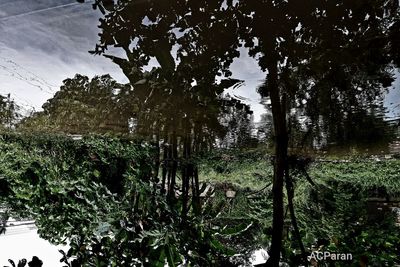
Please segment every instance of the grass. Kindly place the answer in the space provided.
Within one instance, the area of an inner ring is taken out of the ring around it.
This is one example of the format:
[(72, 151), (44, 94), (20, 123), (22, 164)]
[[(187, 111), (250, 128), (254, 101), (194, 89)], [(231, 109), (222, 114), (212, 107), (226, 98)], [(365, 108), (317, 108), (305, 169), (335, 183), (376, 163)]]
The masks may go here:
[[(334, 181), (353, 184), (366, 190), (377, 189), (383, 189), (390, 195), (400, 195), (400, 159), (375, 160), (377, 159), (355, 157), (357, 158), (346, 158), (348, 161), (337, 161), (330, 159), (322, 161), (317, 160), (309, 166), (308, 172), (315, 183), (327, 184), (330, 181)], [(248, 151), (220, 151), (215, 155), (203, 161), (200, 167), (200, 179), (202, 182), (231, 184), (239, 188), (255, 190), (259, 190), (272, 182), (273, 167), (268, 157), (262, 154), (266, 151), (254, 150)]]
[(248, 188), (252, 190), (257, 190), (262, 189), (266, 185), (272, 182), (272, 166), (265, 161), (260, 160), (253, 163), (235, 163), (235, 166), (228, 171), (222, 173), (208, 166), (202, 166), (199, 179), (203, 182), (216, 183), (228, 183), (240, 188)]
[(314, 164), (310, 171), (310, 175), (314, 178), (316, 182), (325, 183), (330, 180), (347, 183), (351, 183), (355, 186), (359, 186), (363, 189), (367, 190), (376, 189), (383, 189), (390, 195), (400, 195), (400, 159), (391, 159), (382, 161), (370, 160), (338, 163), (326, 162)]
[[(312, 250), (312, 246), (334, 251), (344, 251), (352, 253), (355, 259), (352, 266), (358, 266), (358, 258), (366, 254), (373, 266), (393, 266), (398, 254), (395, 245), (390, 245), (387, 241), (389, 236), (393, 235), (392, 244), (398, 244), (398, 228), (393, 225), (392, 217), (385, 215), (387, 220), (373, 219), (369, 216), (367, 201), (368, 197), (375, 197), (377, 193), (393, 196), (400, 196), (400, 159), (393, 159), (379, 160), (358, 156), (326, 157), (321, 160), (316, 160), (309, 166), (308, 173), (317, 186), (313, 187), (299, 175), (294, 176), (296, 186), (294, 203), (297, 220), (304, 245), (308, 250)], [(222, 224), (235, 225), (240, 222), (254, 225), (253, 229), (240, 236), (244, 239), (238, 240), (228, 239), (225, 243), (237, 249), (244, 248), (255, 248), (259, 246), (266, 246), (270, 243), (272, 222), (272, 198), (270, 190), (265, 190), (258, 193), (256, 198), (247, 198), (248, 190), (260, 190), (272, 181), (273, 168), (268, 156), (262, 156), (258, 151), (219, 151), (218, 155), (213, 155), (206, 159), (200, 166), (200, 180), (216, 184), (231, 184), (235, 186), (238, 195), (233, 199), (226, 199), (223, 190), (219, 192), (213, 200), (215, 209), (219, 210), (220, 214), (216, 220), (223, 220)], [(289, 262), (299, 255), (297, 240), (295, 240), (292, 232), (288, 231), (284, 241), (284, 245), (286, 249), (286, 258)], [(290, 219), (287, 214), (285, 221), (285, 229), (290, 230)], [(299, 266), (293, 261), (291, 266)]]

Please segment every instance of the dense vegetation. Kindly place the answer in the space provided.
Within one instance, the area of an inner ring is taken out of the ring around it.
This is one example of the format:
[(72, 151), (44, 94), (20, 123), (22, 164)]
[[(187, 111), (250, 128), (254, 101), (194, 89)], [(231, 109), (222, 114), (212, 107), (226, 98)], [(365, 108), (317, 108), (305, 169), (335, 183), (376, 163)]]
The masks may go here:
[(181, 201), (170, 206), (162, 193), (162, 189), (154, 176), (156, 147), (128, 140), (120, 140), (101, 137), (89, 137), (79, 141), (64, 136), (46, 136), (36, 137), (32, 135), (7, 134), (2, 136), (0, 161), (2, 176), (2, 201), (6, 206), (8, 215), (16, 217), (30, 217), (35, 218), (41, 237), (58, 244), (67, 242), (72, 248), (64, 255), (64, 262), (73, 266), (100, 266), (104, 265), (119, 266), (123, 264), (127, 266), (163, 266), (167, 261), (171, 267), (181, 262), (204, 265), (220, 265), (230, 253), (218, 240), (213, 233), (226, 238), (242, 230), (243, 226), (239, 225), (232, 230), (215, 225), (213, 229), (205, 219), (212, 217), (212, 213), (201, 213), (195, 217), (189, 214), (182, 220), (180, 209)]
[[(2, 200), (7, 216), (35, 218), (41, 236), (55, 244), (70, 243), (71, 249), (60, 256), (67, 266), (159, 266), (177, 266), (180, 262), (196, 266), (234, 266), (246, 263), (254, 249), (270, 245), (272, 226), (272, 201), (271, 188), (272, 166), (262, 149), (222, 150), (199, 158), (201, 180), (207, 179), (214, 189), (204, 200), (200, 214), (182, 219), (178, 202), (172, 207), (161, 192), (160, 184), (154, 177), (156, 147), (140, 141), (98, 137), (87, 137), (81, 140), (74, 140), (70, 137), (49, 135), (39, 137), (17, 134), (3, 134), (0, 144), (2, 150), (0, 155)], [(311, 185), (300, 172), (292, 171), (296, 188), (295, 207), (302, 239), (308, 253), (317, 250), (326, 250), (353, 254), (353, 262), (338, 262), (337, 266), (356, 266), (360, 260), (368, 259), (370, 264), (380, 266), (398, 263), (400, 228), (395, 226), (395, 216), (389, 212), (374, 217), (369, 209), (368, 197), (397, 197), (400, 193), (399, 186), (400, 166), (398, 158), (381, 161), (360, 157), (340, 162), (329, 159), (316, 161), (306, 167), (315, 184)], [(301, 263), (301, 254), (289, 217), (285, 217), (285, 232), (283, 261), (295, 267)], [(234, 198), (226, 198), (226, 190), (232, 190), (237, 193)]]
[[(294, 178), (296, 194), (294, 200), (295, 211), (301, 234), (308, 256), (313, 251), (327, 251), (347, 253), (353, 253), (353, 262), (326, 262), (327, 266), (360, 266), (361, 262), (367, 263), (371, 266), (391, 266), (399, 261), (398, 257), (400, 240), (399, 238), (398, 213), (387, 210), (379, 211), (372, 200), (378, 198), (390, 200), (399, 196), (400, 163), (398, 159), (383, 159), (364, 156), (349, 156), (345, 158), (329, 157), (318, 158), (308, 166), (308, 173), (315, 185), (310, 184), (301, 172), (291, 171)], [(254, 240), (250, 239), (246, 246), (255, 248), (251, 245), (268, 247), (272, 224), (272, 201), (271, 182), (264, 182), (272, 179), (272, 165), (260, 155), (264, 153), (256, 150), (244, 151), (232, 151), (226, 150), (214, 155), (208, 163), (203, 165), (205, 179), (209, 177), (218, 183), (223, 183), (225, 188), (233, 188), (238, 191), (237, 197), (228, 204), (223, 205), (222, 217), (226, 217), (235, 219), (239, 218), (257, 223), (260, 227), (254, 236)], [(289, 216), (285, 215), (284, 261), (291, 266), (301, 266), (301, 252)]]

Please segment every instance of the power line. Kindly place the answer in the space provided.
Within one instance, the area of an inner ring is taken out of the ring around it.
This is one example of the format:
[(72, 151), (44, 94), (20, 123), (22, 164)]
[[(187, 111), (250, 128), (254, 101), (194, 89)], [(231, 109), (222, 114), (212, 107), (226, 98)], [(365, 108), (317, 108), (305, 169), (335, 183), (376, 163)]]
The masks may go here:
[[(30, 85), (38, 88), (39, 90), (51, 95), (54, 93), (53, 88), (47, 85), (41, 81), (36, 78), (32, 77), (28, 78), (24, 76), (24, 75), (20, 73), (15, 69), (11, 70), (6, 66), (0, 64), (0, 69), (2, 69), (10, 74), (10, 76), (21, 81), (25, 82)], [(44, 88), (45, 85), (48, 89)]]
[(24, 67), (12, 60), (4, 57), (2, 56), (0, 56), (0, 60), (1, 59), (6, 62), (9, 63), (15, 67), (13, 69), (16, 71), (17, 68), (21, 69), (32, 76), (34, 79), (35, 77), (37, 81), (42, 83), (51, 89), (53, 87), (57, 87), (57, 86), (50, 83), (41, 77)]
[[(36, 10), (30, 11), (24, 13), (13, 15), (11, 15), (0, 18), (0, 21), (8, 21), (6, 20), (17, 18), (35, 14), (53, 10), (56, 9), (74, 6), (81, 5), (83, 4), (79, 3), (76, 3), (76, 2), (74, 3), (66, 4), (50, 7)], [(94, 2), (94, 0), (91, 0), (86, 2), (84, 3), (86, 4)]]

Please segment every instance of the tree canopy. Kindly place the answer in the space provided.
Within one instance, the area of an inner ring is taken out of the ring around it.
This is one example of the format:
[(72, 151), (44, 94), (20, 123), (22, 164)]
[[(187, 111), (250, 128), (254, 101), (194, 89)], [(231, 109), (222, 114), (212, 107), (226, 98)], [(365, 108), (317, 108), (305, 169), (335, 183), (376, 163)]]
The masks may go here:
[(136, 101), (132, 98), (128, 99), (126, 93), (131, 88), (127, 85), (119, 84), (108, 75), (97, 76), (90, 80), (88, 77), (77, 74), (74, 78), (66, 79), (58, 92), (42, 106), (44, 111), (37, 112), (26, 118), (19, 125), (19, 129), (52, 132), (61, 132), (71, 134), (100, 133), (105, 133), (109, 132), (126, 134), (129, 133), (129, 118), (133, 117), (135, 113), (135, 105)]
[(12, 99), (10, 93), (6, 96), (0, 95), (0, 127), (6, 129), (10, 129), (14, 127), (21, 117), (20, 109), (21, 109), (19, 105), (15, 103), (16, 102)]

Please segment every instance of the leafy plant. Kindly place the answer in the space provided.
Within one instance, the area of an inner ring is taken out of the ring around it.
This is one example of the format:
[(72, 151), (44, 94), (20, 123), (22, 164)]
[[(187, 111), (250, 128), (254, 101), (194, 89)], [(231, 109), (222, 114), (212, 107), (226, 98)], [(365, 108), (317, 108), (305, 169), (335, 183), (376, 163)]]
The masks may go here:
[(38, 257), (34, 256), (33, 256), (32, 260), (29, 262), (28, 263), (26, 259), (23, 259), (19, 260), (17, 266), (14, 261), (10, 259), (8, 260), (12, 267), (22, 267), (26, 266), (27, 262), (29, 267), (40, 267), (44, 264), (43, 263)]
[(0, 142), (0, 161), (1, 171), (9, 189), (2, 197), (2, 201), (11, 207), (14, 213), (20, 216), (29, 216), (35, 219), (39, 235), (55, 244), (68, 243), (71, 249), (62, 255), (62, 261), (69, 266), (139, 266), (143, 265), (162, 266), (167, 263), (171, 266), (182, 264), (215, 265), (219, 261), (225, 259), (228, 251), (219, 244), (213, 233), (211, 226), (204, 216), (194, 216), (189, 212), (184, 220), (181, 214), (180, 200), (173, 204), (167, 202), (156, 179), (152, 176), (154, 167), (153, 147), (144, 143), (136, 143), (130, 140), (96, 137), (87, 137), (81, 140), (75, 141), (67, 137), (57, 136), (35, 136), (7, 134)]

